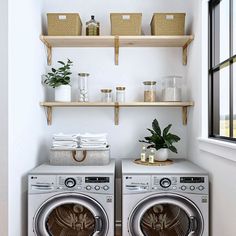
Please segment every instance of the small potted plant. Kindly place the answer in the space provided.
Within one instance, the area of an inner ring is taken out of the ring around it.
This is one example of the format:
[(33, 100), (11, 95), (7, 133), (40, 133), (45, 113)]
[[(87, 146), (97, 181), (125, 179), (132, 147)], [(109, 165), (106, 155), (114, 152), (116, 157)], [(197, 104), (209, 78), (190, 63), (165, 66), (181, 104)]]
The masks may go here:
[(151, 148), (155, 148), (156, 150), (156, 160), (159, 161), (164, 161), (168, 159), (169, 151), (169, 150), (177, 154), (177, 150), (175, 146), (173, 146), (173, 143), (177, 142), (181, 139), (178, 136), (173, 134), (169, 132), (172, 125), (170, 124), (166, 127), (164, 128), (162, 132), (158, 122), (155, 118), (152, 123), (152, 128), (154, 129), (146, 129), (151, 132), (151, 136), (144, 137), (144, 140), (138, 140), (141, 142), (149, 144), (147, 147), (148, 149)]
[(55, 101), (62, 102), (70, 102), (71, 100), (71, 92), (70, 79), (70, 75), (72, 74), (70, 70), (73, 62), (68, 59), (66, 64), (62, 61), (58, 61), (58, 63), (62, 65), (62, 66), (57, 69), (53, 68), (50, 70), (52, 71), (45, 75), (46, 79), (45, 78), (44, 83), (55, 89)]

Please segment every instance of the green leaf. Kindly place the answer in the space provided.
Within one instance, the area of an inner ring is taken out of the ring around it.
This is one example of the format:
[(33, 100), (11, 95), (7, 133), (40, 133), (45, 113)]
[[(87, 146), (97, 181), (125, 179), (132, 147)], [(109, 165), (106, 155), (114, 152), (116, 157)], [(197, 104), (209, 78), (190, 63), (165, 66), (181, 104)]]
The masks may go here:
[(180, 137), (178, 137), (178, 136), (171, 133), (170, 133), (166, 135), (165, 139), (170, 140), (168, 141), (176, 142), (180, 141)]
[(63, 65), (64, 65), (66, 64), (62, 61), (59, 61), (57, 62)]
[(151, 132), (153, 134), (154, 134), (156, 133), (152, 130), (148, 128), (146, 129)]
[(155, 118), (152, 123), (152, 127), (155, 132), (160, 136), (161, 136), (161, 130), (158, 122)]
[(173, 152), (177, 154), (178, 153), (176, 148), (174, 146), (170, 146), (169, 149)]
[(170, 123), (163, 131), (163, 137), (165, 137), (168, 133), (170, 129), (172, 126)]
[(55, 73), (56, 71), (56, 69), (55, 68), (50, 69), (53, 70), (51, 71)]

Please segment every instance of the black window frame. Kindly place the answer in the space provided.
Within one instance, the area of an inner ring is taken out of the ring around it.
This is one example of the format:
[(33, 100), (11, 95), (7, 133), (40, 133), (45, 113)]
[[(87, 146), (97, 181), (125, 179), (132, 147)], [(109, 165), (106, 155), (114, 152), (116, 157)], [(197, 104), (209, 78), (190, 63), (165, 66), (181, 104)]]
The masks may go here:
[[(225, 141), (236, 142), (236, 138), (233, 137), (233, 102), (233, 65), (236, 61), (236, 55), (233, 55), (233, 49), (235, 45), (233, 45), (233, 4), (236, 4), (236, 0), (229, 0), (229, 29), (230, 33), (229, 40), (230, 40), (229, 45), (229, 56), (226, 60), (222, 61), (215, 65), (214, 63), (219, 53), (220, 48), (216, 49), (215, 45), (219, 46), (219, 42), (216, 42), (217, 38), (215, 36), (218, 29), (219, 31), (219, 22), (215, 22), (220, 19), (215, 17), (219, 16), (216, 10), (216, 6), (223, 0), (210, 0), (209, 3), (209, 84), (209, 133), (209, 138), (213, 138)], [(230, 111), (229, 118), (230, 123), (229, 127), (229, 131), (230, 137), (222, 136), (218, 135), (220, 134), (219, 130), (220, 126), (219, 101), (219, 77), (217, 82), (213, 75), (215, 72), (219, 71), (229, 65), (229, 113)], [(218, 132), (215, 131), (218, 130)]]

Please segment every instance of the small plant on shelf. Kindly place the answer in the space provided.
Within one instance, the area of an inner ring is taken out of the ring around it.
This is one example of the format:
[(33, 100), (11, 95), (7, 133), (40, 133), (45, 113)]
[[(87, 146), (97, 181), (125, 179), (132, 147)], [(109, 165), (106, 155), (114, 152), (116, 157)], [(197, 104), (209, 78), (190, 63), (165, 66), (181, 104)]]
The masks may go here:
[(152, 128), (154, 129), (147, 129), (151, 134), (151, 136), (144, 137), (144, 140), (138, 140), (141, 142), (148, 144), (147, 149), (152, 148), (156, 149), (156, 159), (159, 161), (165, 161), (168, 157), (169, 150), (175, 153), (177, 153), (177, 148), (172, 144), (180, 141), (180, 137), (176, 135), (169, 132), (171, 127), (172, 127), (172, 124), (170, 124), (166, 127), (164, 128), (162, 132), (158, 122), (155, 118), (152, 123)]
[(70, 75), (72, 74), (70, 70), (72, 65), (73, 65), (73, 62), (68, 59), (66, 63), (62, 61), (58, 61), (58, 63), (62, 65), (62, 66), (57, 69), (53, 68), (51, 68), (51, 72), (49, 72), (46, 76), (45, 74), (46, 80), (45, 78), (44, 83), (54, 88), (58, 87), (62, 85), (69, 85), (70, 83)]
[(51, 87), (55, 89), (55, 101), (62, 102), (70, 102), (71, 100), (71, 96), (70, 75), (72, 74), (70, 70), (73, 64), (73, 62), (72, 61), (68, 59), (66, 63), (62, 61), (58, 61), (58, 63), (62, 65), (62, 66), (57, 69), (53, 68), (51, 68), (51, 72), (49, 72), (45, 75), (46, 79), (45, 78), (44, 83)]

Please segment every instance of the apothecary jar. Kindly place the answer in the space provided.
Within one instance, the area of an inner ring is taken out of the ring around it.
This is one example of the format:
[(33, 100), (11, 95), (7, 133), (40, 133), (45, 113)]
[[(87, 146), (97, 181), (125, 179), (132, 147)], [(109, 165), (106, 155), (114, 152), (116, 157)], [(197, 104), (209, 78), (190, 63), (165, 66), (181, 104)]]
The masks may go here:
[(162, 101), (171, 101), (173, 102), (182, 101), (182, 94), (183, 82), (183, 78), (184, 77), (172, 75), (174, 76), (168, 76), (162, 77)]

